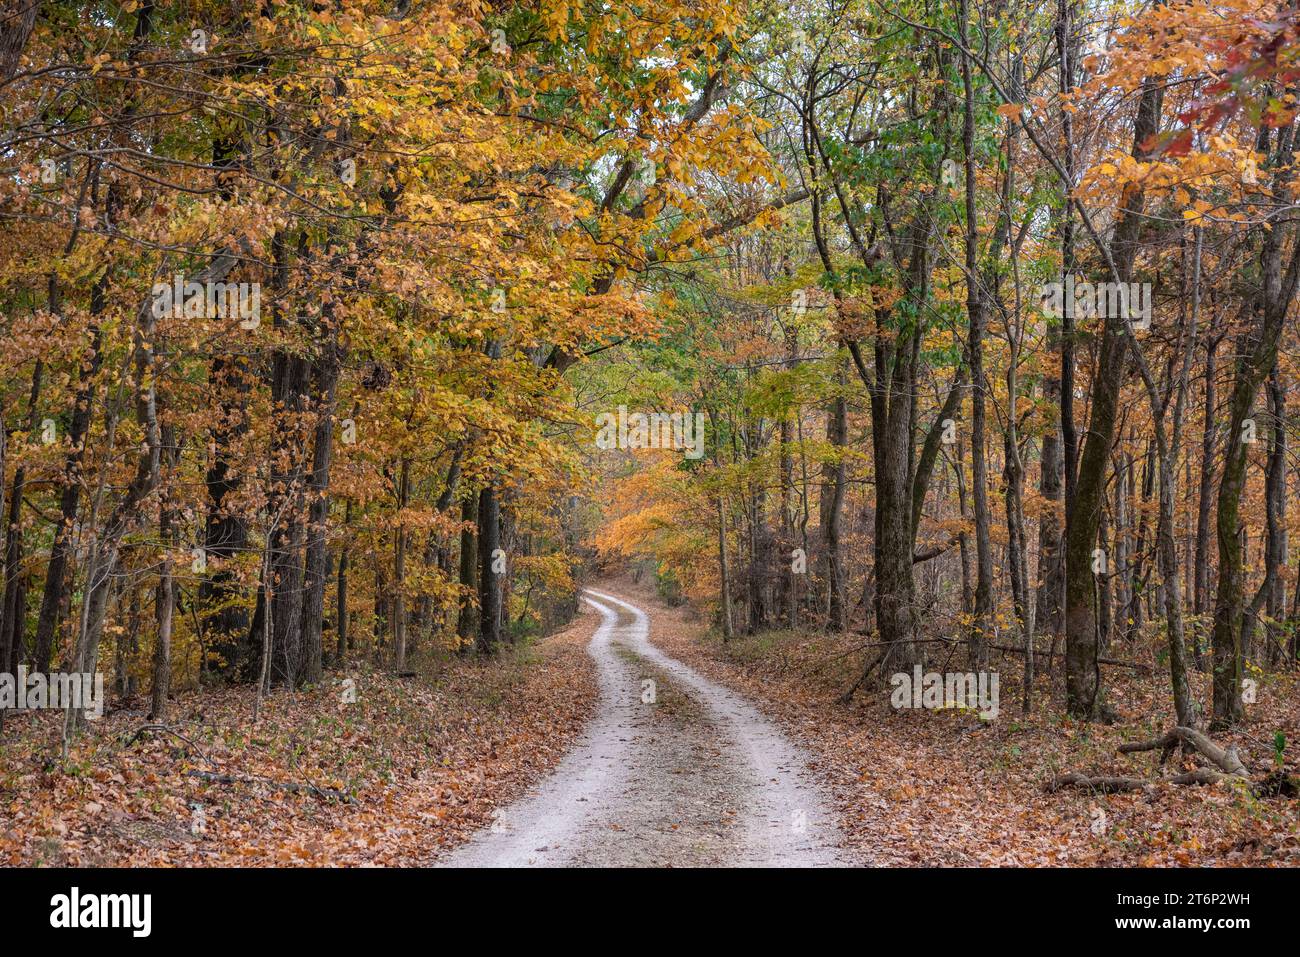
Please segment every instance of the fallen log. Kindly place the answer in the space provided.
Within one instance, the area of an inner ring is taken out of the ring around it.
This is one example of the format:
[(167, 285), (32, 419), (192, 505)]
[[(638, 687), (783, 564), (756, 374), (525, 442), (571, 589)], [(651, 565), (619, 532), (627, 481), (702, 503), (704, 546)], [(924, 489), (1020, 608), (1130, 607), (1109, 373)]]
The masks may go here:
[(1067, 789), (1087, 790), (1097, 793), (1118, 793), (1142, 790), (1147, 791), (1153, 790), (1157, 784), (1166, 783), (1185, 786), (1240, 782), (1255, 788), (1248, 777), (1226, 774), (1213, 769), (1203, 768), (1171, 776), (1152, 779), (1104, 775), (1090, 777), (1073, 771), (1060, 775), (1048, 782), (1044, 789), (1049, 793)]
[(1221, 748), (1199, 730), (1179, 725), (1158, 738), (1148, 741), (1120, 745), (1119, 753), (1133, 753), (1161, 749), (1160, 765), (1164, 764), (1180, 743), (1187, 749), (1194, 749), (1213, 763), (1226, 774), (1238, 776), (1248, 776), (1248, 772), (1238, 755), (1235, 747)]
[(1117, 793), (1151, 789), (1161, 783), (1189, 786), (1196, 785), (1239, 784), (1248, 787), (1255, 796), (1300, 796), (1300, 780), (1288, 777), (1280, 768), (1258, 782), (1253, 781), (1235, 747), (1222, 748), (1199, 730), (1179, 725), (1155, 739), (1123, 744), (1116, 749), (1123, 754), (1161, 750), (1160, 765), (1164, 765), (1175, 750), (1181, 746), (1185, 751), (1194, 751), (1213, 764), (1214, 768), (1200, 768), (1175, 775), (1152, 779), (1117, 776), (1088, 776), (1074, 771), (1059, 775), (1044, 785), (1049, 794), (1066, 789), (1088, 790), (1100, 793)]

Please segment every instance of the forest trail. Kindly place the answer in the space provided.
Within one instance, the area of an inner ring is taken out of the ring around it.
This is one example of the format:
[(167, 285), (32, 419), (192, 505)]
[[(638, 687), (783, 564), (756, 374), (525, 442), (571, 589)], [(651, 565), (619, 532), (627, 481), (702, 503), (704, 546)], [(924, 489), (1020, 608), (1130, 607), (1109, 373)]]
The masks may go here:
[(750, 703), (659, 650), (649, 641), (650, 619), (643, 609), (606, 592), (587, 589), (583, 598), (604, 618), (587, 648), (597, 665), (601, 697), (588, 729), (558, 767), (527, 796), (500, 811), (493, 824), (437, 864), (454, 867), (605, 866), (832, 866), (850, 863), (837, 847), (841, 837), (825, 800), (805, 768), (805, 755)]

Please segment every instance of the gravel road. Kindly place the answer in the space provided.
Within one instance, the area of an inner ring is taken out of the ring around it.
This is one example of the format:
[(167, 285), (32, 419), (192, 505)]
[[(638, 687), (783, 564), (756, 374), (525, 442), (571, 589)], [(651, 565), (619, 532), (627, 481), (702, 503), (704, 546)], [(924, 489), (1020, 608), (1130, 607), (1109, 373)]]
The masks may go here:
[(714, 683), (658, 649), (649, 641), (650, 619), (641, 608), (614, 595), (589, 589), (583, 597), (604, 619), (587, 647), (597, 666), (601, 701), (586, 731), (552, 773), (520, 800), (498, 811), (493, 824), (437, 863), (443, 867), (616, 866), (753, 866), (776, 867), (841, 866), (849, 863), (838, 849), (839, 834), (822, 795), (806, 770), (804, 754), (745, 698)]

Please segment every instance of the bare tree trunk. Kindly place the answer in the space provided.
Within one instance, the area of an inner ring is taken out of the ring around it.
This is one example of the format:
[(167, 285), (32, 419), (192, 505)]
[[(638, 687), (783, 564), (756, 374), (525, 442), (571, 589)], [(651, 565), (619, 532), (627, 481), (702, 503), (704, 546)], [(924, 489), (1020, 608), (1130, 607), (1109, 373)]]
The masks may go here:
[[(1040, 612), (1041, 628), (1045, 634), (1056, 636), (1060, 632), (1063, 607), (1062, 519), (1063, 467), (1058, 413), (1058, 419), (1042, 438), (1039, 491), (1043, 502), (1039, 519), (1038, 583), (1037, 606)], [(1059, 377), (1049, 377), (1044, 384), (1044, 400), (1049, 406), (1060, 402), (1061, 381)]]
[(498, 573), (496, 566), (500, 562), (504, 562), (504, 556), (499, 553), (500, 529), (497, 493), (490, 481), (479, 494), (478, 525), (480, 620), (478, 639), (478, 649), (481, 654), (492, 654), (501, 641), (501, 578), (503, 573)]
[(1198, 620), (1194, 635), (1194, 654), (1199, 670), (1205, 670), (1204, 654), (1207, 648), (1210, 630), (1204, 621), (1210, 607), (1210, 531), (1214, 489), (1216, 434), (1216, 391), (1215, 386), (1217, 347), (1219, 340), (1216, 336), (1206, 343), (1206, 350), (1202, 437), (1195, 550), (1194, 612)]
[[(337, 388), (341, 363), (336, 330), (326, 327), (320, 347), (324, 354), (317, 358), (315, 373), (318, 406), (313, 441), (313, 459), (308, 485), (310, 499), (304, 565), (304, 585), (302, 601), (303, 682), (316, 684), (323, 676), (323, 638), (324, 600), (328, 574), (328, 521), (330, 506), (329, 495)], [(327, 317), (326, 324), (337, 325), (331, 317)]]
[[(436, 510), (440, 516), (445, 515), (452, 506), (459, 487), (462, 469), (461, 464), (465, 448), (464, 442), (458, 442), (453, 452), (444, 488), (436, 504)], [(434, 549), (433, 559), (440, 574), (446, 579), (450, 580), (452, 567), (452, 550), (450, 541), (445, 535), (437, 534), (429, 537)], [(423, 626), (431, 635), (445, 626), (444, 616), (439, 615), (435, 621), (432, 597), (426, 594), (421, 613)]]
[(345, 506), (343, 537), (339, 555), (336, 588), (336, 643), (335, 664), (341, 666), (345, 659), (349, 644), (348, 573), (350, 569), (350, 527), (352, 515), (352, 503), (349, 498)]
[(1195, 728), (1200, 724), (1199, 710), (1189, 683), (1189, 658), (1186, 644), (1183, 602), (1176, 550), (1176, 496), (1177, 454), (1182, 442), (1183, 421), (1200, 316), (1201, 294), (1202, 232), (1196, 227), (1194, 234), (1190, 317), (1184, 330), (1180, 372), (1173, 385), (1173, 421), (1169, 446), (1159, 455), (1159, 504), (1157, 530), (1157, 561), (1162, 581), (1161, 595), (1163, 599), (1170, 654), (1171, 687), (1179, 726)]
[(972, 614), (974, 606), (974, 577), (972, 573), (972, 559), (968, 533), (965, 529), (969, 511), (965, 472), (965, 441), (959, 434), (955, 447), (956, 458), (953, 464), (957, 485), (959, 513), (962, 520), (962, 530), (958, 537), (961, 571), (961, 608), (964, 615)]
[(404, 457), (401, 461), (397, 501), (399, 516), (395, 538), (393, 604), (394, 638), (396, 653), (396, 670), (400, 673), (405, 670), (407, 649), (406, 628), (405, 571), (407, 532), (401, 513), (406, 508), (409, 498), (409, 477), (410, 459)]
[(462, 502), (461, 514), (462, 528), (460, 538), (459, 581), (462, 591), (460, 601), (457, 631), (463, 647), (467, 647), (474, 642), (477, 630), (477, 616), (475, 612), (473, 595), (477, 592), (477, 544), (475, 531), (477, 520), (477, 493), (468, 492)]
[[(1034, 636), (1035, 630), (1035, 597), (1029, 581), (1028, 542), (1023, 504), (1025, 471), (1020, 451), (1018, 428), (1019, 361), (1024, 339), (1024, 321), (1022, 317), (1018, 328), (1007, 330), (1011, 351), (1005, 376), (1009, 398), (1004, 445), (1005, 451), (1006, 508), (1014, 611), (1021, 630), (1024, 652), (1022, 700), (1022, 712), (1031, 713), (1035, 675)], [(1007, 189), (1010, 194), (1011, 183), (1008, 177)]]
[[(273, 674), (294, 688), (306, 677), (307, 665), (302, 630), (305, 530), (303, 526), (305, 437), (303, 423), (311, 369), (308, 360), (298, 349), (282, 348), (273, 355), (272, 398), (277, 413), (275, 417), (271, 485), (273, 492), (272, 511), (282, 517), (273, 534), (271, 575), (266, 584), (266, 607), (274, 623), (273, 642), (276, 657), (272, 660)], [(273, 288), (279, 296), (288, 288), (289, 250), (284, 235), (277, 233), (272, 242), (274, 259)], [(290, 335), (299, 323), (292, 309), (276, 308), (274, 318), (275, 329)], [(306, 236), (300, 238), (299, 249), (306, 250)]]
[[(977, 672), (986, 669), (992, 625), (992, 560), (990, 546), (990, 511), (988, 501), (989, 480), (986, 453), (986, 395), (988, 388), (983, 362), (983, 338), (987, 321), (986, 299), (980, 283), (975, 142), (974, 94), (969, 56), (963, 55), (961, 66), (964, 96), (962, 144), (965, 163), (965, 264), (969, 331), (967, 358), (970, 373), (972, 408), (971, 433), (972, 470), (972, 492), (975, 527), (976, 572), (974, 616), (968, 639), (970, 668)], [(969, 10), (967, 0), (960, 0), (958, 30), (963, 46), (967, 46)]]
[[(1108, 591), (1108, 585), (1098, 590), (1093, 568), (1093, 554), (1101, 522), (1107, 467), (1114, 432), (1129, 345), (1121, 317), (1106, 317), (1099, 347), (1100, 362), (1094, 382), (1089, 426), (1072, 501), (1067, 488), (1066, 609), (1067, 708), (1073, 716), (1092, 720), (1106, 711), (1097, 666), (1099, 625), (1096, 593)], [(1111, 245), (1118, 282), (1128, 282), (1133, 274), (1145, 197), (1139, 188), (1129, 187)], [(1159, 85), (1146, 80), (1139, 100), (1132, 153), (1144, 156), (1144, 145), (1158, 127), (1161, 99)]]
[[(908, 472), (910, 441), (910, 418), (902, 407), (908, 400), (897, 392), (892, 399), (883, 429), (876, 442), (876, 542), (875, 557), (876, 587), (875, 602), (881, 640), (890, 644), (890, 659), (885, 666), (906, 670), (918, 660), (915, 642), (915, 589), (912, 568), (913, 540), (910, 517), (911, 485)], [(900, 356), (898, 362), (907, 361)]]
[[(7, 432), (4, 421), (4, 414), (3, 401), (0, 399), (0, 516), (5, 515), (5, 493), (7, 488), (5, 484), (7, 443)], [(6, 611), (6, 606), (0, 598), (0, 670), (5, 670), (10, 656), (9, 638)], [(0, 564), (0, 574), (5, 570)], [(2, 721), (2, 709), (0, 709), (0, 721)], [(0, 594), (4, 589), (0, 588)]]
[[(262, 606), (261, 659), (257, 680), (252, 719), (255, 725), (259, 721), (261, 704), (265, 695), (269, 692), (271, 677), (272, 643), (274, 639), (274, 604), (270, 601), (264, 601)], [(271, 545), (278, 522), (278, 517), (269, 521), (266, 536), (266, 545), (263, 552), (261, 573), (264, 593), (269, 592), (269, 582), (272, 574), (273, 558)]]
[(248, 546), (247, 519), (228, 503), (242, 484), (237, 467), (230, 459), (232, 445), (248, 432), (247, 399), (250, 388), (247, 364), (242, 357), (213, 359), (208, 384), (221, 399), (218, 419), (211, 429), (212, 456), (205, 478), (208, 500), (203, 546), (207, 561), (213, 566), (199, 585), (200, 625), (205, 640), (219, 655), (223, 663), (221, 667), (238, 680), (253, 682), (260, 669), (260, 644), (251, 632), (248, 610), (241, 600), (238, 577), (231, 564)]
[[(1035, 614), (1034, 599), (1028, 580), (1027, 540), (1023, 503), (1024, 470), (1019, 453), (1014, 414), (1009, 419), (1008, 434), (1006, 439), (1007, 453), (1006, 473), (1007, 489), (1007, 515), (1014, 610), (1020, 627), (1024, 650), (1022, 709), (1025, 714), (1032, 710), (1032, 697), (1035, 674), (1034, 647)], [(1014, 373), (1009, 373), (1011, 394), (1015, 395)]]
[[(1095, 639), (1097, 643), (1097, 650), (1092, 663), (1095, 673), (1097, 659), (1107, 651), (1113, 631), (1113, 595), (1116, 572), (1112, 558), (1111, 563), (1106, 566), (1106, 572), (1097, 577), (1097, 634)], [(1098, 544), (1104, 554), (1111, 556), (1115, 555), (1108, 517), (1103, 509), (1098, 526)]]
[(41, 4), (41, 0), (5, 0), (0, 5), (0, 84), (6, 83), (16, 75), (22, 54), (33, 30)]
[[(1060, 413), (1061, 447), (1060, 455), (1063, 487), (1062, 535), (1057, 539), (1055, 553), (1059, 582), (1055, 583), (1056, 591), (1048, 598), (1056, 603), (1051, 611), (1053, 635), (1060, 634), (1064, 627), (1065, 601), (1065, 545), (1078, 474), (1078, 436), (1074, 415), (1075, 333), (1072, 309), (1062, 316), (1059, 336), (1061, 367), (1058, 392)], [(1075, 184), (1076, 162), (1073, 132), (1073, 112), (1067, 96), (1074, 88), (1082, 31), (1076, 30), (1074, 21), (1076, 0), (1059, 0), (1055, 30), (1058, 65), (1058, 89), (1062, 95), (1060, 115), (1061, 139), (1061, 161), (1067, 182), (1062, 188), (1066, 198), (1059, 225), (1062, 256), (1062, 281), (1073, 273), (1075, 266), (1075, 221), (1068, 197)]]
[(1270, 664), (1278, 665), (1285, 634), (1283, 625), (1286, 615), (1286, 590), (1280, 574), (1287, 564), (1286, 486), (1287, 466), (1286, 458), (1285, 395), (1279, 366), (1276, 361), (1268, 379), (1271, 424), (1269, 457), (1266, 470), (1266, 536), (1265, 587), (1265, 613), (1268, 619), (1265, 631)]
[(150, 720), (160, 723), (166, 723), (167, 701), (170, 688), (171, 666), (171, 650), (174, 612), (176, 604), (176, 588), (173, 571), (173, 554), (177, 544), (172, 493), (170, 486), (179, 450), (175, 446), (173, 427), (165, 426), (161, 430), (163, 450), (162, 454), (167, 464), (166, 479), (169, 483), (159, 507), (159, 528), (164, 550), (156, 593), (156, 610), (157, 634), (154, 652)]
[[(96, 381), (102, 360), (102, 335), (97, 324), (90, 330), (90, 358), (79, 365), (79, 381), (69, 433), (70, 450), (64, 465), (58, 518), (47, 569), (35, 640), (35, 671), (49, 672), (53, 642), (58, 628), (72, 543), (72, 536), (80, 501), (82, 480), (81, 473), (87, 436), (92, 415)], [(96, 290), (101, 312), (103, 296), (102, 286), (97, 283)]]
[[(1128, 635), (1131, 640), (1139, 635), (1148, 614), (1152, 590), (1148, 585), (1150, 574), (1144, 567), (1149, 529), (1147, 505), (1150, 501), (1153, 493), (1156, 468), (1154, 460), (1156, 456), (1154, 440), (1148, 440), (1143, 466), (1140, 498), (1142, 507), (1129, 512), (1140, 514), (1135, 545), (1132, 551), (1133, 567), (1130, 581), (1131, 621), (1128, 625)], [(1133, 482), (1134, 471), (1130, 470), (1130, 483)], [(1176, 475), (1170, 475), (1171, 481), (1176, 481)]]
[[(750, 551), (746, 578), (748, 605), (748, 633), (757, 634), (768, 626), (767, 601), (768, 583), (772, 566), (771, 536), (766, 523), (766, 510), (764, 490), (760, 482), (750, 481), (747, 514), (750, 532), (749, 539)], [(752, 461), (760, 452), (756, 442), (754, 447), (747, 448), (747, 454)]]
[[(1113, 578), (1122, 631), (1130, 638), (1134, 636), (1128, 626), (1134, 614), (1132, 608), (1138, 589), (1134, 569), (1137, 563), (1133, 559), (1130, 548), (1132, 522), (1131, 517), (1134, 498), (1134, 466), (1132, 453), (1125, 452), (1119, 456), (1119, 461), (1116, 467), (1113, 514), (1114, 518), (1114, 574)], [(1137, 437), (1131, 429), (1128, 437), (1131, 442)]]
[(725, 502), (720, 494), (717, 501), (719, 563), (720, 567), (721, 615), (724, 641), (730, 641), (734, 636), (732, 620), (730, 573), (726, 540), (727, 536)]
[[(1247, 424), (1259, 385), (1275, 364), (1287, 313), (1300, 281), (1300, 244), (1296, 244), (1283, 271), (1284, 244), (1297, 233), (1280, 220), (1263, 232), (1260, 257), (1261, 291), (1255, 310), (1259, 323), (1247, 331), (1236, 365), (1224, 466), (1219, 489), (1216, 518), (1219, 552), (1219, 572), (1213, 636), (1213, 730), (1218, 730), (1239, 724), (1245, 715), (1241, 692), (1245, 653), (1243, 637), (1244, 599), (1244, 576), (1239, 509), (1246, 483), (1247, 447), (1255, 432), (1253, 419)], [(1277, 130), (1276, 167), (1286, 169), (1284, 159), (1293, 148), (1294, 125)], [(1275, 189), (1280, 209), (1286, 202), (1280, 193), (1286, 173), (1281, 171)]]
[[(22, 566), (23, 546), (22, 517), (21, 510), (26, 484), (26, 469), (20, 464), (15, 470), (8, 507), (5, 542), (3, 610), (3, 629), (0, 633), (0, 647), (7, 651), (0, 659), (0, 669), (14, 675), (18, 665), (23, 658), (26, 626), (26, 584)], [(41, 391), (44, 365), (42, 361), (36, 360), (28, 406), (27, 433), (32, 434), (37, 428), (37, 407)], [(52, 286), (57, 282), (52, 278)]]
[[(843, 455), (847, 441), (847, 402), (841, 391), (830, 404), (826, 425), (827, 440), (834, 451), (835, 459), (824, 464), (819, 511), (824, 552), (823, 573), (827, 584), (828, 606), (828, 627), (835, 632), (845, 628), (844, 578), (841, 550), (841, 516), (846, 485), (846, 466)], [(845, 378), (843, 364), (839, 362), (836, 374), (837, 384), (842, 390)]]
[[(792, 629), (798, 625), (798, 610), (797, 601), (799, 576), (793, 571), (790, 556), (794, 546), (793, 507), (792, 501), (794, 484), (792, 448), (793, 428), (791, 410), (787, 409), (782, 414), (779, 429), (780, 454), (779, 459), (780, 487), (780, 553), (776, 557), (780, 567), (781, 601), (786, 626)], [(792, 369), (798, 361), (797, 329), (792, 325), (786, 330), (786, 370)]]

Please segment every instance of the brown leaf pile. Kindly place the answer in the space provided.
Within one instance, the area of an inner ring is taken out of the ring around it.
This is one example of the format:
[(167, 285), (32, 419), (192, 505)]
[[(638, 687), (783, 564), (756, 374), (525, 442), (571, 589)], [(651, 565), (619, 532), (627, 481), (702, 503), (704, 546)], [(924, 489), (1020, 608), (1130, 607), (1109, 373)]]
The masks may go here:
[[(425, 864), (488, 822), (494, 808), (509, 801), (554, 765), (587, 718), (597, 690), (590, 659), (583, 651), (599, 617), (588, 612), (567, 631), (527, 648), (505, 651), (489, 662), (445, 656), (427, 666), (432, 675), (403, 679), (370, 668), (331, 673), (320, 687), (300, 692), (276, 691), (263, 702), (261, 720), (253, 725), (251, 689), (212, 690), (178, 696), (172, 704), (174, 734), (146, 732), (128, 747), (132, 734), (147, 722), (144, 705), (109, 712), (77, 740), (65, 763), (58, 754), (62, 712), (9, 716), (0, 746), (0, 865), (129, 866), (392, 866)], [(340, 681), (347, 676), (356, 682), (356, 703), (343, 704)]]

